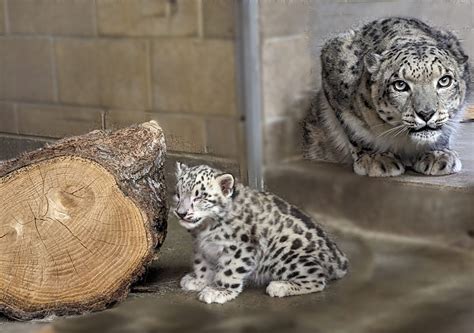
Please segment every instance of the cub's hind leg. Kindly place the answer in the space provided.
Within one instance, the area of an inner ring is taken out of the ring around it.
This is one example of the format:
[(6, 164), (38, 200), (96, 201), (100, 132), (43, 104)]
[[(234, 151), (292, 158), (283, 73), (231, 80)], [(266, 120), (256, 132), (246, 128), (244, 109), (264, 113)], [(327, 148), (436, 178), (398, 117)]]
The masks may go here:
[(282, 280), (274, 280), (269, 283), (266, 289), (267, 294), (273, 297), (282, 297), (319, 292), (325, 289), (326, 285), (326, 275), (324, 270), (318, 263), (310, 267), (304, 266), (302, 265), (300, 272), (296, 271), (287, 274), (283, 274)]

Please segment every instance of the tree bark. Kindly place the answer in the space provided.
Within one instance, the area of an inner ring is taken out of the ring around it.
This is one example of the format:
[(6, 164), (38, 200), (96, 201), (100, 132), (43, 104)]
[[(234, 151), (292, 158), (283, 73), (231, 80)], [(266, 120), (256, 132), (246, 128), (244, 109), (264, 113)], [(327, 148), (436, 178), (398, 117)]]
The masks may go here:
[(10, 317), (23, 320), (53, 315), (75, 314), (103, 309), (112, 304), (122, 300), (127, 296), (131, 283), (137, 280), (151, 262), (157, 250), (165, 238), (168, 212), (163, 167), (166, 150), (163, 132), (156, 122), (152, 121), (112, 132), (104, 131), (95, 131), (82, 136), (68, 138), (43, 148), (0, 163), (0, 311)]

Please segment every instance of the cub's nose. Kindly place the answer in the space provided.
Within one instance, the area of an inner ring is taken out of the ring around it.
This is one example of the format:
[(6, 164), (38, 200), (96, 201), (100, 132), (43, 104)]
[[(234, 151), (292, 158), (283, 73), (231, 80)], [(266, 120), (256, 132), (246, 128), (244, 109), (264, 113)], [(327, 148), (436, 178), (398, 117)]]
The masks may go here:
[(433, 116), (435, 114), (435, 110), (425, 110), (423, 111), (417, 112), (417, 114), (420, 118), (426, 122), (430, 120)]
[(175, 214), (181, 219), (185, 219), (184, 218), (187, 214), (186, 212), (182, 213), (177, 210), (175, 210)]

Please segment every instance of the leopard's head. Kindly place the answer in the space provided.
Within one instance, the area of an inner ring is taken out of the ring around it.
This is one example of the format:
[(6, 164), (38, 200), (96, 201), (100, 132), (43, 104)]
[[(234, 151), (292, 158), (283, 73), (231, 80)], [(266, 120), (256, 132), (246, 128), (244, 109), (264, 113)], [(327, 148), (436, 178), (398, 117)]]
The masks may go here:
[(438, 44), (430, 44), (417, 42), (391, 48), (379, 54), (372, 53), (365, 56), (365, 66), (370, 76), (371, 85), (370, 90), (372, 102), (380, 119), (396, 128), (390, 134), (407, 136), (417, 144), (428, 144), (436, 142), (444, 133), (450, 133), (453, 128), (453, 124), (464, 102), (469, 78), (469, 69), (466, 62), (467, 58), (458, 44), (455, 52), (447, 47), (443, 48)]
[(215, 219), (225, 214), (227, 206), (232, 199), (234, 191), (235, 179), (231, 174), (225, 173), (205, 165), (190, 167), (184, 164), (177, 162), (176, 167), (176, 176), (177, 180), (175, 200), (176, 204), (175, 214), (178, 218), (181, 225), (187, 229), (193, 229), (201, 225), (207, 218)]

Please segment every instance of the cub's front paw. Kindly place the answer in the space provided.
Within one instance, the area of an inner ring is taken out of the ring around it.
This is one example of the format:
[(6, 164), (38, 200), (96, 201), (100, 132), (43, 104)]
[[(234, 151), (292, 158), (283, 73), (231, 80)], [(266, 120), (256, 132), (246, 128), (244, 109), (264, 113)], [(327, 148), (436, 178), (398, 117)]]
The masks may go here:
[(420, 156), (415, 162), (413, 167), (415, 171), (427, 175), (444, 175), (456, 173), (460, 171), (462, 167), (462, 165), (457, 153), (455, 151), (447, 149), (443, 149), (445, 150), (431, 151), (426, 153)]
[(291, 287), (288, 281), (271, 281), (268, 285), (266, 289), (266, 292), (269, 296), (274, 297), (285, 297), (290, 295), (290, 291)]
[(235, 298), (238, 296), (238, 293), (234, 291), (223, 289), (218, 289), (211, 287), (208, 286), (203, 289), (199, 294), (199, 300), (208, 304), (215, 303), (217, 303), (222, 304)]
[(372, 177), (386, 177), (397, 176), (401, 175), (405, 172), (405, 168), (398, 158), (397, 158), (391, 153), (373, 153), (371, 154), (363, 154), (356, 159), (353, 164), (353, 169), (356, 174), (361, 175), (366, 175)]
[(200, 291), (206, 287), (206, 282), (195, 277), (194, 274), (191, 273), (186, 275), (181, 279), (180, 284), (181, 288), (188, 291)]

